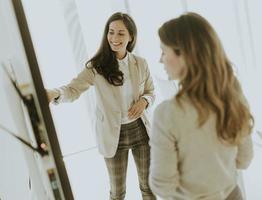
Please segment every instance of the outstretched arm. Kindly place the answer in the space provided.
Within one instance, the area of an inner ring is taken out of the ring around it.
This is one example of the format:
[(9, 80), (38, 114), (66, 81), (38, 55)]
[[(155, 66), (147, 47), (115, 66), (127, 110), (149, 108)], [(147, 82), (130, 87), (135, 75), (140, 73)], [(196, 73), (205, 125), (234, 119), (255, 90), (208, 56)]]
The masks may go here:
[(62, 87), (50, 90), (46, 90), (49, 102), (59, 103), (64, 102), (71, 102), (79, 98), (79, 96), (91, 86), (94, 82), (95, 73), (93, 69), (89, 66), (88, 68), (88, 66), (80, 72), (77, 76), (77, 77), (72, 80), (68, 85), (62, 86)]

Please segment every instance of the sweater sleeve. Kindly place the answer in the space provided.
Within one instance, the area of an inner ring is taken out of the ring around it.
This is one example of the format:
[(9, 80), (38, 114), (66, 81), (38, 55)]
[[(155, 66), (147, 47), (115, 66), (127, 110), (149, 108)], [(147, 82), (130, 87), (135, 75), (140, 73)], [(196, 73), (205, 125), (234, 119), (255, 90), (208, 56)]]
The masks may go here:
[(246, 169), (250, 164), (253, 157), (253, 145), (251, 136), (250, 135), (245, 138), (244, 139), (241, 144), (238, 145), (238, 149), (236, 161), (236, 167), (239, 169)]
[(165, 110), (163, 102), (155, 110), (153, 119), (152, 136), (150, 139), (151, 153), (150, 175), (149, 178), (150, 186), (153, 192), (157, 195), (163, 198), (168, 199), (174, 199), (175, 195), (176, 189), (179, 185), (178, 159), (178, 155), (176, 143), (176, 139), (169, 128), (167, 117), (165, 117)]

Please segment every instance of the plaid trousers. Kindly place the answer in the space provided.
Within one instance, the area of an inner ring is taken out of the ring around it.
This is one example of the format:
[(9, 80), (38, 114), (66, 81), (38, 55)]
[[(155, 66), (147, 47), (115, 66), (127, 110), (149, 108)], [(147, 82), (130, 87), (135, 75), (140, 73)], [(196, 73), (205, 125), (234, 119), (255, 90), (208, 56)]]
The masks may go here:
[(148, 143), (149, 139), (146, 129), (141, 119), (140, 118), (132, 123), (126, 124), (121, 125), (120, 136), (119, 141), (118, 148), (114, 157), (110, 158), (104, 158), (105, 160), (109, 175), (110, 183), (110, 200), (124, 200), (126, 192), (126, 176), (128, 160), (128, 155), (129, 149), (131, 149), (135, 162), (137, 170), (139, 181), (139, 185), (142, 195), (143, 200), (156, 200), (156, 198), (153, 194), (149, 186), (148, 179), (149, 174), (150, 156), (150, 147)]

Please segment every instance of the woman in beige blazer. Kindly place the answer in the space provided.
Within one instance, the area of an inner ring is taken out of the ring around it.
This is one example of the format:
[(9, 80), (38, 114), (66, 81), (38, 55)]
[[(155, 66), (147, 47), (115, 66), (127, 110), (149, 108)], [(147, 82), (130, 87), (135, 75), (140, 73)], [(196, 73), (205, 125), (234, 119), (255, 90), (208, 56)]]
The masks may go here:
[(85, 68), (82, 72), (67, 85), (53, 90), (47, 90), (49, 101), (54, 101), (58, 103), (75, 100), (92, 85), (95, 87), (97, 99), (96, 118), (96, 133), (98, 148), (101, 154), (104, 156), (109, 175), (110, 183), (110, 199), (114, 199), (120, 200), (124, 199), (126, 190), (126, 174), (129, 148), (131, 149), (137, 168), (139, 179), (139, 185), (143, 198), (149, 200), (154, 200), (155, 198), (150, 189), (148, 183), (150, 156), (150, 148), (148, 143), (149, 139), (148, 134), (150, 126), (145, 110), (153, 104), (155, 98), (154, 93), (154, 88), (146, 60), (131, 53), (135, 46), (137, 35), (137, 31), (135, 23), (129, 15), (122, 13), (115, 13), (107, 20), (101, 45), (95, 56), (88, 61)]
[(179, 91), (173, 98), (162, 103), (155, 109), (152, 132), (150, 140), (151, 150), (150, 185), (153, 192), (164, 199), (181, 200), (242, 200), (241, 193), (237, 185), (237, 169), (244, 169), (248, 167), (252, 159), (253, 154), (252, 143), (250, 135), (253, 124), (253, 119), (245, 99), (239, 82), (234, 75), (232, 66), (225, 53), (217, 35), (209, 23), (202, 17), (195, 13), (186, 13), (177, 18), (168, 21), (161, 26), (158, 33), (160, 38), (162, 51), (161, 60), (171, 80), (179, 80)]

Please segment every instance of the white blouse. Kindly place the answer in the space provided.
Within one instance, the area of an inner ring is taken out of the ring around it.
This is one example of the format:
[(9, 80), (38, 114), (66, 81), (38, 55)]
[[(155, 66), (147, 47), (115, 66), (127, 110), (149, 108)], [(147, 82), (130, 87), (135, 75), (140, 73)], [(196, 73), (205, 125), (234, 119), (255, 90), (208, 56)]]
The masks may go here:
[(119, 69), (123, 72), (124, 76), (124, 82), (122, 86), (120, 86), (121, 88), (121, 93), (123, 101), (122, 108), (121, 106), (122, 115), (122, 119), (121, 124), (126, 124), (134, 121), (137, 119), (132, 119), (131, 121), (128, 117), (128, 113), (129, 107), (130, 109), (132, 105), (134, 100), (133, 98), (133, 94), (131, 81), (130, 76), (128, 62), (128, 53), (123, 59), (119, 60), (118, 59)]

